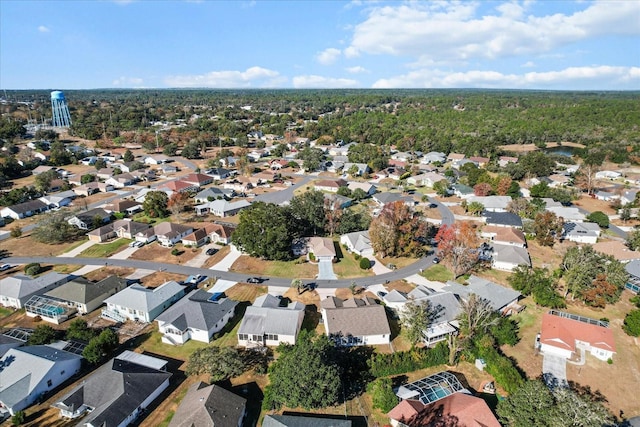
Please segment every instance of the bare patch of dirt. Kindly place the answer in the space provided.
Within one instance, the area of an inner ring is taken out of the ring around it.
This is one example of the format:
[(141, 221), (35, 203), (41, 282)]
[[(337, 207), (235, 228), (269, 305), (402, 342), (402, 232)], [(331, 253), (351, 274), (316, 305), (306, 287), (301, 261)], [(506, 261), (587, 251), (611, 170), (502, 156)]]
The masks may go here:
[(166, 272), (155, 272), (141, 279), (142, 284), (146, 287), (150, 288), (154, 288), (159, 286), (169, 281), (175, 281), (179, 282), (185, 279), (184, 275)]
[(97, 270), (95, 270), (84, 275), (84, 277), (89, 280), (97, 282), (111, 276), (126, 277), (132, 274), (136, 270), (132, 268), (120, 267), (104, 267)]
[[(2, 241), (1, 245), (2, 249), (8, 252), (10, 256), (40, 256), (44, 257), (51, 256), (55, 256), (64, 253), (69, 247), (74, 245), (77, 242), (71, 242), (67, 243), (50, 245), (50, 244), (41, 243), (30, 237), (30, 234), (26, 234), (19, 238), (10, 238)], [(12, 228), (12, 224), (8, 227)]]
[(225, 293), (229, 298), (238, 301), (244, 301), (248, 302), (253, 303), (257, 297), (266, 293), (267, 293), (267, 286), (258, 286), (250, 284), (243, 283), (239, 283), (226, 290)]
[[(188, 261), (196, 256), (202, 249), (183, 248), (182, 245), (178, 245), (173, 248), (166, 248), (157, 243), (153, 243), (144, 246), (135, 252), (130, 256), (130, 259), (159, 262), (170, 264), (184, 264)], [(171, 255), (172, 249), (176, 249), (180, 252), (179, 255)]]
[(617, 212), (610, 206), (610, 202), (596, 199), (597, 198), (592, 198), (586, 195), (582, 195), (580, 199), (573, 202), (575, 206), (582, 207), (590, 212), (600, 211), (608, 215), (615, 215)]

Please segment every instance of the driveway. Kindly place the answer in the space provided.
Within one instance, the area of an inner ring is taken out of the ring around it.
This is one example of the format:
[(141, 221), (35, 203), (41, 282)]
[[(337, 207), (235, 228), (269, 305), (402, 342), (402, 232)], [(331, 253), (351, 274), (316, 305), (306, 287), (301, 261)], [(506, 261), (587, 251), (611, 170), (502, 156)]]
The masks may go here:
[(221, 261), (214, 265), (209, 268), (212, 270), (224, 271), (228, 271), (235, 261), (243, 254), (233, 246), (231, 246), (231, 250)]
[(372, 266), (372, 270), (375, 275), (378, 275), (392, 272), (393, 271), (382, 264), (384, 263), (381, 262), (376, 258), (372, 255), (366, 257), (371, 261)]
[(92, 241), (88, 241), (71, 250), (60, 255), (58, 256), (70, 257), (74, 257), (78, 256), (82, 252), (95, 244), (96, 243)]
[(333, 265), (332, 261), (328, 260), (319, 260), (318, 264), (319, 272), (317, 276), (318, 280), (337, 280), (337, 276), (335, 274), (333, 270)]
[(543, 365), (542, 370), (543, 374), (543, 378), (548, 387), (552, 388), (559, 387), (567, 387), (566, 366), (566, 359), (555, 355), (543, 354)]
[(191, 259), (184, 264), (191, 267), (201, 267), (210, 256), (206, 254), (206, 251), (211, 248), (220, 249), (215, 243), (211, 243), (201, 247), (201, 252)]

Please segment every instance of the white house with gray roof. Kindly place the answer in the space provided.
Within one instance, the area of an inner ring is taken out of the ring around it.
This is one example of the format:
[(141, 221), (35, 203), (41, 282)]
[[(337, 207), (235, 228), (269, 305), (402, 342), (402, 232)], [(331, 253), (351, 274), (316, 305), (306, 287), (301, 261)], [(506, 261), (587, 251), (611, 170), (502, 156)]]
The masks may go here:
[(486, 211), (495, 212), (506, 212), (508, 206), (512, 199), (510, 196), (472, 196), (467, 198), (467, 203), (477, 202), (483, 205)]
[(72, 276), (55, 272), (51, 272), (36, 278), (34, 278), (24, 275), (18, 274), (0, 280), (0, 304), (6, 307), (12, 307), (20, 310), (33, 295), (41, 295), (71, 280)]
[(266, 294), (257, 298), (253, 304), (247, 308), (238, 331), (238, 345), (242, 347), (271, 346), (276, 346), (282, 343), (295, 344), (304, 318), (305, 306), (299, 302), (293, 302), (284, 307), (280, 305), (281, 300), (270, 294)]
[(366, 257), (373, 256), (374, 251), (371, 245), (369, 234), (368, 230), (346, 233), (340, 237), (340, 243), (346, 246), (350, 252)]
[(238, 302), (225, 297), (218, 293), (213, 294), (197, 288), (156, 318), (163, 343), (174, 345), (183, 344), (191, 339), (202, 342), (209, 343), (213, 335), (224, 327), (234, 315)]
[(165, 360), (129, 351), (125, 351), (96, 370), (71, 391), (51, 406), (60, 410), (60, 416), (65, 418), (76, 419), (87, 414), (78, 425), (89, 427), (106, 427), (113, 426), (124, 427), (133, 422), (169, 385), (169, 381), (172, 374), (166, 371), (165, 367), (167, 363)]
[(322, 313), (326, 334), (339, 345), (348, 346), (389, 344), (391, 336), (390, 328), (384, 306), (378, 304), (374, 298), (353, 298), (345, 300), (330, 296), (321, 301)]
[(494, 243), (492, 246), (492, 267), (499, 270), (506, 271), (513, 271), (520, 265), (531, 266), (530, 256), (527, 249), (523, 247), (512, 245), (507, 245)]
[(46, 293), (45, 296), (55, 299), (77, 309), (79, 314), (86, 314), (91, 312), (101, 306), (107, 298), (123, 290), (127, 287), (128, 283), (127, 279), (120, 278), (116, 276), (110, 276), (96, 283), (91, 282), (83, 278), (77, 278), (61, 285)]
[(82, 357), (72, 353), (64, 351), (49, 345), (35, 345), (15, 348), (7, 351), (2, 358), (0, 372), (0, 406), (6, 407), (12, 416), (18, 411), (26, 409), (40, 399), (44, 394), (52, 391), (67, 380), (79, 372), (81, 365)]
[(563, 225), (563, 239), (579, 243), (596, 244), (601, 233), (601, 229), (598, 224), (589, 222), (565, 222)]
[(463, 285), (453, 281), (448, 281), (441, 291), (451, 292), (463, 299), (467, 301), (471, 294), (475, 294), (479, 297), (488, 301), (493, 309), (505, 315), (521, 309), (517, 302), (521, 295), (521, 293), (510, 288), (495, 283), (472, 274), (467, 281), (467, 285)]
[(427, 329), (423, 331), (423, 341), (426, 345), (431, 346), (439, 342), (447, 339), (451, 334), (455, 334), (459, 328), (457, 317), (462, 312), (460, 303), (453, 293), (449, 292), (440, 292), (429, 295), (421, 301), (425, 304), (429, 304), (431, 316)]
[(185, 287), (174, 281), (169, 281), (158, 287), (154, 288), (146, 288), (139, 284), (134, 284), (110, 297), (105, 300), (107, 307), (102, 310), (102, 317), (111, 320), (118, 322), (123, 322), (127, 320), (131, 320), (145, 322), (151, 322), (159, 315), (177, 301), (185, 295)]
[(435, 292), (426, 286), (421, 285), (417, 285), (414, 289), (407, 293), (402, 291), (392, 290), (382, 297), (382, 299), (386, 305), (394, 310), (398, 313), (402, 312), (408, 302), (412, 301), (416, 303), (424, 301)]

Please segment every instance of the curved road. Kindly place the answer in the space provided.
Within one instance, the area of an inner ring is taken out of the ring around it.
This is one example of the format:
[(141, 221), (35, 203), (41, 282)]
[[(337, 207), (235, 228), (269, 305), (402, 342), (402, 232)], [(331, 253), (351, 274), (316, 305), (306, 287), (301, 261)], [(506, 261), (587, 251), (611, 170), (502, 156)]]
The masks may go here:
[[(44, 257), (8, 257), (3, 261), (14, 264), (23, 264), (35, 262), (43, 264), (61, 264), (80, 265), (113, 266), (162, 271), (185, 275), (193, 275), (214, 276), (219, 279), (241, 282), (245, 282), (252, 274), (231, 272), (148, 261), (131, 260), (127, 259), (122, 260), (105, 258)], [(324, 280), (302, 279), (305, 284), (311, 283), (320, 288), (341, 288), (348, 287), (354, 282), (360, 286), (368, 286), (402, 279), (418, 273), (432, 265), (434, 254), (422, 258), (409, 266), (387, 273), (375, 276), (338, 280)], [(290, 287), (292, 278), (262, 277), (262, 285)], [(430, 202), (436, 204), (442, 216), (442, 224), (452, 224), (455, 218), (447, 207), (430, 198)]]

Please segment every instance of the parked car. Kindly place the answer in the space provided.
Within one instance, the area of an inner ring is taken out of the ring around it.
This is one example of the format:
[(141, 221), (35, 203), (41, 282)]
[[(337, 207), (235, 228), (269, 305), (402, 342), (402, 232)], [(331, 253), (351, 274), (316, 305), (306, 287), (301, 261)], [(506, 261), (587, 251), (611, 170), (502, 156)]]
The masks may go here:
[(438, 264), (440, 261), (441, 260), (437, 257), (434, 257), (432, 262), (435, 264)]
[(137, 242), (133, 242), (133, 247), (139, 248), (143, 246), (144, 246), (145, 243), (140, 241), (135, 241)]
[(218, 251), (218, 249), (214, 248), (210, 248), (206, 250), (206, 255), (211, 256), (217, 253)]
[(394, 264), (390, 263), (388, 265), (387, 263), (387, 268), (388, 268), (392, 270), (396, 270), (397, 268), (398, 267)]
[(5, 271), (13, 267), (9, 264), (2, 264), (0, 267), (0, 271)]
[(258, 284), (262, 282), (262, 279), (257, 277), (251, 277), (247, 279), (247, 283), (254, 284)]

